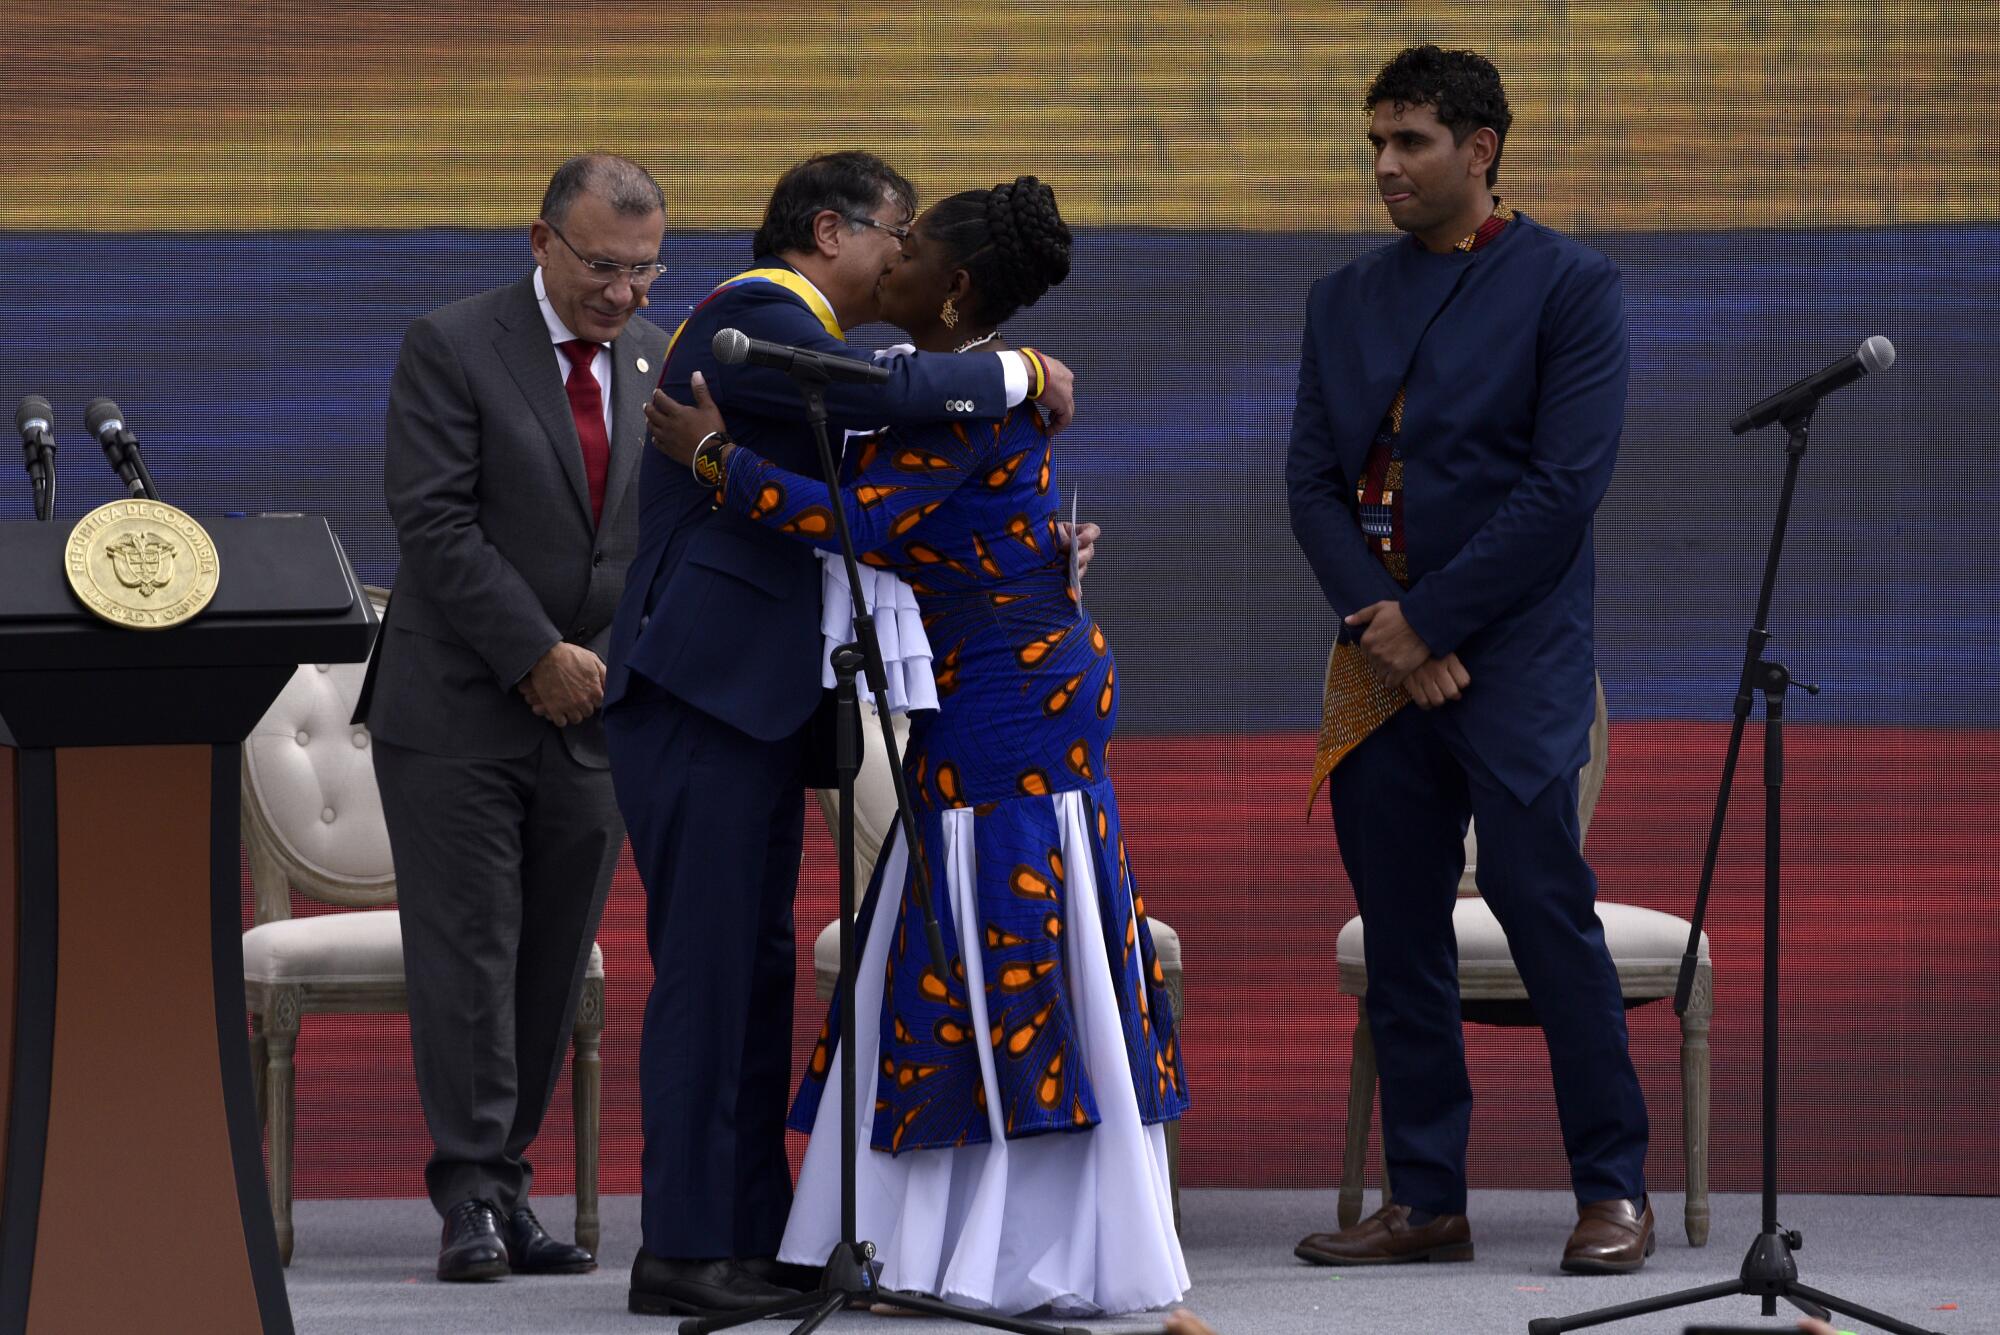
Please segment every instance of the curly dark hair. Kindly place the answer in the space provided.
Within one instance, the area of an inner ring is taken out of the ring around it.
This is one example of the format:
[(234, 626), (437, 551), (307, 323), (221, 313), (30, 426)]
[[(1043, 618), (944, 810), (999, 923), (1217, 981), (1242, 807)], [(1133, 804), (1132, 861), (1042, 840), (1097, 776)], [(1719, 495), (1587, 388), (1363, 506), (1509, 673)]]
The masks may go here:
[(754, 256), (811, 250), (814, 245), (813, 218), (829, 209), (849, 218), (867, 215), (880, 205), (883, 195), (892, 195), (903, 207), (905, 220), (917, 209), (917, 193), (909, 181), (876, 155), (864, 151), (850, 150), (816, 155), (789, 168), (774, 186), (762, 223), (751, 242)]
[(974, 285), (970, 305), (982, 322), (998, 326), (1022, 307), (1034, 304), (1051, 286), (1061, 283), (1070, 273), (1072, 234), (1058, 212), (1054, 190), (1033, 175), (1022, 175), (1012, 183), (961, 192), (938, 203), (929, 216), (926, 233), (938, 241), (953, 265), (966, 270)]
[(1433, 107), (1440, 122), (1450, 129), (1457, 144), (1481, 127), (1493, 129), (1499, 143), (1486, 177), (1489, 188), (1497, 181), (1498, 161), (1513, 119), (1499, 73), (1491, 61), (1470, 49), (1446, 51), (1431, 43), (1405, 48), (1384, 65), (1366, 91), (1364, 110), (1371, 111), (1384, 100), (1400, 105)]

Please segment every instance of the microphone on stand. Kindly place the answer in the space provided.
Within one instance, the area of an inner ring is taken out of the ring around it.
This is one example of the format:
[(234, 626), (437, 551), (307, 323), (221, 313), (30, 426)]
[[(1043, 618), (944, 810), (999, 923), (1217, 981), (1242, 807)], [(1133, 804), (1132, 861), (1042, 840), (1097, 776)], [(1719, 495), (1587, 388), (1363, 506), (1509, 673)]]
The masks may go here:
[(1866, 338), (1857, 351), (1773, 394), (1737, 416), (1730, 425), (1732, 434), (1740, 435), (1811, 411), (1820, 400), (1867, 374), (1888, 369), (1896, 361), (1896, 350), (1888, 338), (1879, 335)]
[(100, 397), (91, 401), (86, 410), (86, 428), (98, 440), (108, 460), (133, 497), (157, 500), (159, 497), (141, 456), (138, 438), (126, 428), (121, 408), (109, 397)]
[(874, 363), (751, 338), (734, 328), (723, 328), (714, 335), (711, 344), (713, 354), (725, 365), (751, 364), (776, 368), (804, 381), (818, 384), (835, 383), (883, 383), (889, 379), (889, 370)]
[(31, 479), (37, 521), (46, 521), (52, 518), (56, 491), (54, 416), (52, 407), (46, 397), (31, 394), (21, 399), (15, 415), (16, 425), (22, 439), (26, 469)]

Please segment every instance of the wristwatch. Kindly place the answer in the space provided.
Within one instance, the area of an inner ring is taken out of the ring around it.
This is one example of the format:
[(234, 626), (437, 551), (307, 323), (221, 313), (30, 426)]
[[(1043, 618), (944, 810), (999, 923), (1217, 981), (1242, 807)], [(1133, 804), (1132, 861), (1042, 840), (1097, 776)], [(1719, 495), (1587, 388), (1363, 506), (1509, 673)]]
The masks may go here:
[(723, 464), (724, 451), (732, 443), (726, 432), (716, 431), (707, 434), (698, 445), (691, 462), (692, 473), (699, 484), (708, 488), (721, 487), (724, 475)]

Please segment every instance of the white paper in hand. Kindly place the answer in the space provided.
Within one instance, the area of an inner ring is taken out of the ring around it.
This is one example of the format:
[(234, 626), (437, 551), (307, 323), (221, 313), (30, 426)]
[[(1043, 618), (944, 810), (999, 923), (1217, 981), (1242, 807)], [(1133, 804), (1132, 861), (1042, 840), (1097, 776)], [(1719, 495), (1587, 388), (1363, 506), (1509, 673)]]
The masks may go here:
[(1070, 588), (1080, 614), (1083, 606), (1081, 590), (1081, 571), (1078, 552), (1078, 499), (1076, 491), (1072, 491), (1072, 511), (1070, 523), (1070, 540), (1068, 552), (1068, 568)]

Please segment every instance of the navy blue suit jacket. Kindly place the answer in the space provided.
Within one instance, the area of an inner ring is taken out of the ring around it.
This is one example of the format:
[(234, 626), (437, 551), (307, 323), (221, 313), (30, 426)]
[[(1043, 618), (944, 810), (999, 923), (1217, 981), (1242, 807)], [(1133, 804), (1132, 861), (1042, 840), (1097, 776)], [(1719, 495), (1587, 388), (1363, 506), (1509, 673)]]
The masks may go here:
[[(1378, 600), (1395, 600), (1436, 657), (1457, 652), (1473, 681), (1461, 700), (1438, 710), (1439, 726), (1470, 749), (1524, 802), (1587, 758), (1594, 685), (1592, 518), (1611, 480), (1623, 420), (1629, 363), (1619, 272), (1604, 255), (1521, 216), (1478, 252), (1435, 255), (1405, 236), (1316, 282), (1309, 299), (1287, 476), (1293, 530), (1335, 612), (1342, 617)], [(1373, 440), (1399, 386), (1408, 386), (1402, 430), (1405, 529), (1411, 586), (1401, 589), (1369, 548), (1358, 522), (1355, 489)]]
[[(648, 448), (639, 476), (639, 544), (613, 625), (606, 690), (607, 708), (623, 698), (633, 673), (753, 737), (774, 742), (799, 730), (816, 708), (822, 691), (819, 568), (811, 547), (721, 508), (685, 467)], [(822, 471), (803, 402), (791, 378), (774, 368), (720, 365), (710, 347), (717, 330), (734, 327), (752, 338), (852, 357), (856, 352), (827, 330), (799, 297), (774, 283), (748, 282), (719, 292), (693, 311), (667, 359), (660, 386), (680, 402), (692, 402), (691, 375), (700, 370), (736, 441), (790, 471), (818, 478)], [(887, 384), (828, 386), (831, 443), (838, 452), (844, 429), (867, 430), (897, 423), (1000, 418), (1007, 408), (1001, 361), (991, 353), (902, 355), (891, 360)], [(782, 267), (782, 262), (763, 255), (757, 267)]]

